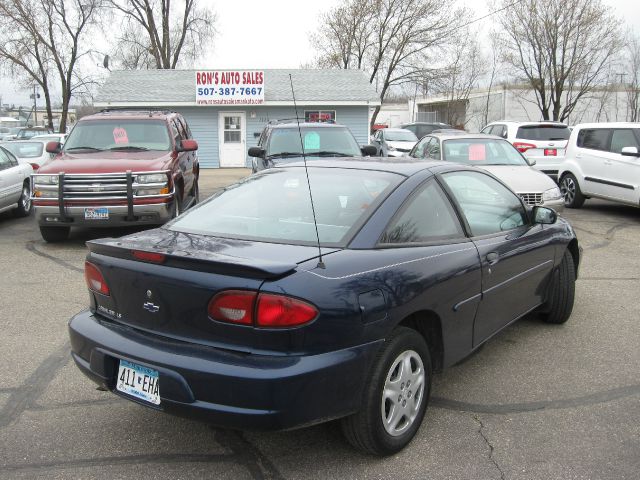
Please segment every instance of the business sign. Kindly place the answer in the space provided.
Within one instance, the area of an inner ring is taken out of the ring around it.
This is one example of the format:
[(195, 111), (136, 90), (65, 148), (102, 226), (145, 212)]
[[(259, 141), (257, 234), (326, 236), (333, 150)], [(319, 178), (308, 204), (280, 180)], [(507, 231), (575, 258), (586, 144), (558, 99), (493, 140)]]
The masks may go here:
[(257, 71), (227, 70), (223, 71), (196, 71), (196, 105), (252, 105), (264, 103), (264, 71)]

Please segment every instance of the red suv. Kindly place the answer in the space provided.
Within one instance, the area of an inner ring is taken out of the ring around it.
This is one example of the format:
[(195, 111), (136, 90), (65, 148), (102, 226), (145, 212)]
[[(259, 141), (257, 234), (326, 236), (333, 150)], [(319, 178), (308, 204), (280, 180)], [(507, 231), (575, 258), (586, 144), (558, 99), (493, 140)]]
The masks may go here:
[(67, 138), (63, 147), (57, 142), (47, 143), (47, 151), (56, 154), (54, 160), (38, 170), (32, 177), (33, 202), (42, 237), (50, 243), (67, 239), (71, 226), (107, 227), (140, 224), (162, 224), (198, 202), (198, 186), (199, 166), (196, 151), (198, 147), (184, 118), (179, 113), (163, 111), (104, 111), (81, 119)]

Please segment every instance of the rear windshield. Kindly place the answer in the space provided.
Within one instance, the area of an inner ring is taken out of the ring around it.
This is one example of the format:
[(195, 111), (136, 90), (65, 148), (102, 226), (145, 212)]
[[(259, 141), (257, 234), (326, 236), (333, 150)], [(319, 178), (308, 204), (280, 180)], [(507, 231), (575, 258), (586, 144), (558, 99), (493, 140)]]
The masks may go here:
[[(259, 175), (250, 176), (240, 183), (229, 187), (196, 208), (189, 210), (167, 228), (176, 231), (232, 238), (291, 244), (310, 245), (316, 244), (316, 233), (305, 171), (303, 167), (272, 168)], [(308, 167), (309, 175), (321, 245), (344, 247), (377, 206), (404, 177), (393, 173), (375, 171)]]
[(345, 127), (302, 127), (299, 132), (297, 128), (274, 128), (270, 135), (267, 156), (290, 155), (302, 155), (302, 145), (304, 145), (304, 153), (311, 156), (324, 152), (338, 156), (357, 156), (361, 155), (359, 147), (352, 133)]
[(43, 152), (44, 148), (44, 143), (40, 142), (18, 142), (14, 141), (3, 144), (3, 146), (17, 157), (20, 158), (36, 158), (41, 156)]
[(156, 120), (112, 119), (104, 120), (90, 120), (78, 122), (65, 141), (64, 151), (79, 150), (86, 148), (96, 150), (153, 150), (166, 151), (170, 150), (171, 142), (165, 122)]
[(453, 162), (478, 166), (487, 165), (529, 165), (511, 143), (505, 140), (491, 139), (453, 139), (443, 141), (443, 160)]
[(520, 139), (548, 141), (557, 140), (568, 140), (571, 132), (567, 126), (561, 125), (533, 125), (529, 126), (525, 126), (519, 127), (517, 132), (516, 137)]
[(392, 131), (386, 130), (384, 133), (385, 140), (390, 141), (400, 141), (417, 142), (418, 139), (414, 133), (408, 130)]

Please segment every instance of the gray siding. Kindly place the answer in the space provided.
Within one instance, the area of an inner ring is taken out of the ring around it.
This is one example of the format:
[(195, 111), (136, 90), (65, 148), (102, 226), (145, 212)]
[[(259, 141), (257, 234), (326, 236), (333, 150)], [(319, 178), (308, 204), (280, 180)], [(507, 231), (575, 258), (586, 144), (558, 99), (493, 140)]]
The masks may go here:
[[(269, 120), (288, 118), (295, 118), (295, 111), (293, 107), (243, 107), (237, 108), (229, 107), (224, 109), (208, 107), (183, 107), (175, 109), (184, 115), (199, 146), (198, 154), (202, 168), (218, 168), (220, 163), (219, 159), (218, 138), (218, 116), (220, 111), (244, 111), (246, 116), (246, 149), (256, 145), (258, 138), (255, 134), (259, 134)], [(347, 126), (351, 131), (360, 145), (365, 145), (369, 143), (368, 127), (369, 113), (369, 106), (314, 107), (299, 105), (298, 110), (299, 118), (304, 119), (304, 110), (336, 110), (336, 123)], [(247, 156), (245, 164), (250, 167), (252, 161)], [(251, 118), (251, 112), (255, 112), (255, 118)]]

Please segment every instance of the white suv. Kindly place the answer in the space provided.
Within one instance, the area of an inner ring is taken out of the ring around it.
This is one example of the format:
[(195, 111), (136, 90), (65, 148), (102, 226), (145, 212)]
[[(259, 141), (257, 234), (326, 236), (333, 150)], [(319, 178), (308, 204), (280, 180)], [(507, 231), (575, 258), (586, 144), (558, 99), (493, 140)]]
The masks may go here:
[(559, 122), (547, 121), (529, 122), (497, 121), (489, 124), (483, 128), (481, 132), (500, 136), (506, 139), (511, 143), (528, 159), (535, 160), (534, 168), (550, 176), (553, 180), (557, 181), (559, 167), (564, 160), (567, 141), (571, 132), (567, 125)]
[(560, 187), (563, 194), (566, 208), (580, 208), (586, 199), (592, 197), (602, 198), (640, 208), (640, 123), (593, 123), (574, 126), (566, 151), (566, 160), (559, 170)]

